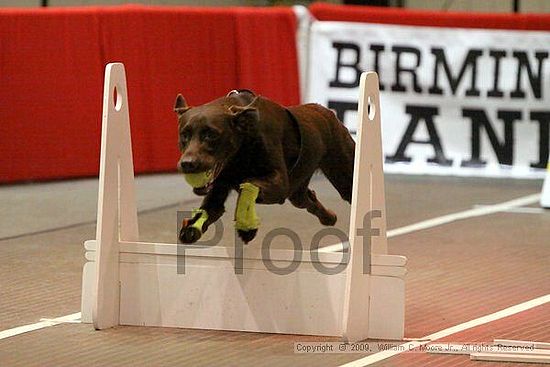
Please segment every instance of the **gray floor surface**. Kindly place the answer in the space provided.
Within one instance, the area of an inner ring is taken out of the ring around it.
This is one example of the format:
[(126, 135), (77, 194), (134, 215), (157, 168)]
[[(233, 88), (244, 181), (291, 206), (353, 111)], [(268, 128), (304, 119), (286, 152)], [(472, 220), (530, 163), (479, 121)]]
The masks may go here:
[[(403, 254), (409, 257), (407, 288), (407, 337), (417, 337), (527, 299), (549, 293), (550, 261), (550, 212), (534, 214), (499, 213), (416, 232), (389, 240), (390, 253)], [(82, 267), (84, 263), (83, 241), (94, 238), (97, 194), (97, 179), (5, 186), (0, 188), (0, 331), (79, 311)], [(104, 332), (96, 332), (87, 324), (66, 324), (0, 340), (0, 366), (161, 365), (165, 366), (234, 365), (317, 365), (334, 366), (360, 357), (360, 355), (302, 356), (292, 354), (292, 342), (306, 338), (278, 335), (123, 327)], [(541, 182), (536, 180), (518, 180), (386, 175), (387, 217), (389, 230), (427, 219), (471, 208), (476, 205), (489, 205), (540, 192)], [(201, 204), (178, 174), (140, 176), (136, 180), (141, 241), (174, 242), (176, 237), (176, 211), (190, 209)], [(322, 227), (315, 217), (288, 204), (258, 207), (262, 223), (258, 237), (247, 246), (259, 246), (264, 235), (272, 229), (283, 226), (296, 231), (307, 249), (313, 235)], [(314, 178), (313, 186), (321, 202), (336, 212), (339, 218), (337, 227), (346, 233), (349, 219), (349, 207), (322, 176)], [(223, 245), (231, 246), (233, 242), (232, 216), (236, 195), (229, 198), (224, 223)], [(288, 248), (291, 244), (283, 241), (274, 246)], [(327, 238), (323, 244), (335, 243), (337, 238)]]

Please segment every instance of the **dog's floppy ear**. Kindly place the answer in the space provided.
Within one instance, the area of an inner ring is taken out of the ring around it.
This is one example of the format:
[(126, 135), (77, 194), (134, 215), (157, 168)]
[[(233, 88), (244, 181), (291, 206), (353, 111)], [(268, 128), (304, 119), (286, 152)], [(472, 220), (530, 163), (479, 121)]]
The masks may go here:
[(185, 112), (190, 109), (190, 108), (184, 98), (181, 94), (178, 94), (176, 99), (174, 107), (174, 111), (180, 116)]
[(245, 131), (249, 130), (253, 125), (259, 118), (259, 114), (258, 109), (254, 106), (257, 99), (257, 96), (249, 105), (245, 106), (238, 106), (234, 105), (229, 108), (229, 112), (233, 117), (233, 121), (234, 125), (238, 130)]

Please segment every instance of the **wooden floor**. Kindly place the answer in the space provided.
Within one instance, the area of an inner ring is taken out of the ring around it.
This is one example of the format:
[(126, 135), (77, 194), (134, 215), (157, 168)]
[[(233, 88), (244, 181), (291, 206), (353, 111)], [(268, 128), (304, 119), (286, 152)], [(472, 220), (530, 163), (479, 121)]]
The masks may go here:
[[(35, 324), (43, 318), (53, 318), (80, 312), (81, 269), (84, 261), (83, 241), (95, 237), (95, 180), (0, 187), (0, 335), (0, 366), (337, 366), (363, 358), (368, 354), (294, 354), (294, 343), (306, 341), (338, 341), (338, 338), (152, 328), (123, 327), (97, 332), (88, 324), (66, 323), (12, 336), (1, 332), (25, 325)], [(550, 212), (532, 210), (528, 212), (508, 211), (467, 219), (391, 237), (388, 251), (408, 257), (407, 294), (405, 337), (419, 338), (450, 327), (550, 293)], [(540, 192), (541, 182), (499, 179), (476, 179), (387, 175), (386, 182), (388, 229), (395, 229), (425, 220), (471, 209), (477, 205), (493, 205)], [(141, 240), (173, 243), (176, 237), (176, 210), (196, 207), (200, 201), (191, 195), (179, 176), (161, 175), (138, 178), (139, 221)], [(494, 338), (535, 340), (550, 342), (550, 303), (446, 337), (441, 341), (464, 342), (491, 342)], [(286, 204), (259, 208), (262, 225), (258, 239), (248, 245), (258, 247), (262, 237), (269, 229), (284, 226), (296, 231), (307, 249), (313, 234), (321, 228), (316, 219), (305, 212)], [(512, 364), (472, 362), (465, 356), (434, 355), (423, 353), (402, 353), (372, 365), (379, 366), (508, 366)], [(321, 176), (314, 183), (318, 198), (339, 215), (338, 227), (347, 232), (349, 207)], [(225, 229), (223, 243), (230, 246), (233, 240), (231, 203), (224, 218)], [(337, 240), (327, 239), (325, 246)], [(283, 242), (280, 247), (290, 246)]]

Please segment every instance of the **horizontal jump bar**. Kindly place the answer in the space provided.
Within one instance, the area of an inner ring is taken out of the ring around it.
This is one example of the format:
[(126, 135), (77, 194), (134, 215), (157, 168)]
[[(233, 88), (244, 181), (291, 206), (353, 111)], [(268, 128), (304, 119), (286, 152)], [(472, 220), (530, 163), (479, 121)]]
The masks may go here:
[[(150, 264), (159, 265), (178, 266), (177, 256), (172, 255), (146, 254), (140, 253), (120, 253), (120, 263), (133, 264)], [(404, 278), (407, 272), (406, 267), (372, 265), (371, 268), (370, 275)], [(214, 257), (192, 257), (195, 259), (201, 259), (202, 261), (200, 266), (214, 266), (217, 268), (221, 266), (228, 266), (233, 267), (233, 259)], [(243, 266), (243, 269), (258, 269), (265, 270), (267, 266), (257, 263), (262, 260), (254, 259), (245, 259)], [(85, 255), (86, 260), (92, 262), (96, 261), (96, 251), (87, 251)], [(334, 265), (329, 266), (333, 267)]]
[[(212, 246), (182, 245), (175, 244), (138, 242), (120, 241), (120, 253), (131, 253), (161, 255), (172, 255), (185, 254), (185, 256), (202, 257), (234, 258), (234, 247)], [(343, 252), (318, 252), (318, 261), (312, 260), (310, 251), (302, 251), (301, 262), (320, 262), (330, 264), (336, 264), (341, 263), (343, 256)], [(404, 267), (407, 261), (406, 257), (395, 255), (385, 255), (373, 254), (371, 257), (371, 265), (395, 267)], [(293, 261), (296, 252), (293, 250), (274, 249), (270, 251), (270, 259), (274, 261)], [(260, 260), (263, 258), (260, 247), (244, 247), (243, 252), (243, 259)], [(89, 251), (95, 251), (97, 247), (96, 240), (89, 240), (84, 243), (85, 250)]]

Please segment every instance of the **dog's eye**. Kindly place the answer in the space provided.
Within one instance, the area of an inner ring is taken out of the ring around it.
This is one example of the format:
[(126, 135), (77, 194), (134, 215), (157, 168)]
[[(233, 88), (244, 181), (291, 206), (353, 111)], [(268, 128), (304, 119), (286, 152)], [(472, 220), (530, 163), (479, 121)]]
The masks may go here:
[(215, 131), (210, 129), (203, 131), (201, 135), (201, 139), (205, 141), (211, 141), (215, 140), (219, 138), (219, 134)]
[(181, 143), (185, 145), (187, 143), (188, 143), (191, 137), (191, 133), (189, 131), (185, 131), (181, 133), (180, 136)]

